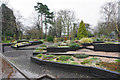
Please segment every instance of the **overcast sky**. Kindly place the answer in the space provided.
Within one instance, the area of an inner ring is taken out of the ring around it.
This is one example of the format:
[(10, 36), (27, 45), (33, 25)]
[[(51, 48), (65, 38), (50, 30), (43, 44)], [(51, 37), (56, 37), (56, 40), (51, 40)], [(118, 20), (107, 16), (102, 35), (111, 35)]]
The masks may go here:
[[(76, 16), (80, 21), (82, 20), (86, 23), (88, 23), (92, 25), (92, 26), (96, 26), (98, 21), (100, 20), (101, 16), (100, 17), (100, 12), (101, 6), (107, 2), (114, 1), (118, 1), (116, 0), (9, 0), (8, 6), (11, 8), (16, 9), (14, 10), (19, 10), (22, 15), (26, 20), (24, 23), (27, 24), (29, 24), (30, 20), (29, 18), (32, 16), (35, 11), (34, 8), (35, 5), (37, 5), (37, 2), (42, 2), (40, 3), (46, 4), (51, 11), (57, 11), (61, 9), (68, 9), (74, 11), (75, 11), (76, 15)], [(5, 0), (0, 0), (3, 1)]]

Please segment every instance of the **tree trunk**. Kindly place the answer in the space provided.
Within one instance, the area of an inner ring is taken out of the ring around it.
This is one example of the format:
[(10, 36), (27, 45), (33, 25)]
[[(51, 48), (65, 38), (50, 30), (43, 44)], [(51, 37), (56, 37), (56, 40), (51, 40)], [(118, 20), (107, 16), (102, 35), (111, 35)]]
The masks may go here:
[(41, 15), (41, 39), (43, 39), (43, 24), (42, 17), (42, 13)]
[(46, 27), (45, 30), (45, 36), (47, 40), (47, 24), (44, 26)]
[(67, 31), (67, 37), (69, 40), (69, 26), (68, 24)]

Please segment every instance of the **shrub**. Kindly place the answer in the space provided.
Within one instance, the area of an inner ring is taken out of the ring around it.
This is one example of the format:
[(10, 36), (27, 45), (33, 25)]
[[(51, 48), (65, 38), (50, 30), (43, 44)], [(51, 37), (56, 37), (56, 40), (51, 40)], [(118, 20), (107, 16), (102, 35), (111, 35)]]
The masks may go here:
[(86, 54), (85, 54), (74, 54), (73, 56), (77, 58), (86, 58), (90, 56)]
[(114, 61), (119, 62), (120, 62), (120, 59), (118, 59)]
[(53, 42), (53, 37), (52, 36), (48, 36), (47, 39), (48, 42)]
[(99, 41), (103, 41), (103, 39), (101, 38), (96, 38), (92, 40), (96, 42)]
[(86, 29), (85, 25), (83, 21), (81, 21), (78, 31), (77, 36), (78, 40), (79, 39), (83, 38), (88, 37), (88, 33)]
[(92, 43), (94, 41), (90, 38), (82, 38), (80, 41), (80, 43)]
[(112, 42), (105, 42), (105, 44), (115, 44)]
[(42, 44), (44, 45), (39, 46), (42, 47), (46, 47), (46, 45)]
[(37, 57), (41, 58), (43, 55), (42, 54), (38, 54)]
[(53, 55), (43, 55), (43, 59), (47, 60), (50, 59), (57, 57)]
[(79, 64), (76, 62), (72, 62), (69, 64)]
[(75, 60), (71, 57), (70, 60), (73, 61)]
[(77, 48), (81, 47), (79, 45), (75, 43), (72, 43), (68, 46), (71, 48), (79, 49)]
[(91, 63), (92, 62), (88, 59), (87, 59), (82, 62), (80, 63), (83, 64)]
[(38, 41), (42, 41), (40, 42), (44, 43), (44, 40), (40, 40), (42, 39), (38, 40)]
[(58, 60), (56, 62), (66, 63), (70, 63), (68, 61), (64, 61)]
[(71, 56), (59, 56), (59, 58), (57, 60), (65, 61), (71, 58)]

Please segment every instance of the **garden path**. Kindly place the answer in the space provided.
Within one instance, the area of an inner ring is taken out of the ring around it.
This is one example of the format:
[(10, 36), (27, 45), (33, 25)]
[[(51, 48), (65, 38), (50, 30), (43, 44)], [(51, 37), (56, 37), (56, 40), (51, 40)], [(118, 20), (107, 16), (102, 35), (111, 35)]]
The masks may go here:
[[(94, 76), (89, 73), (80, 73), (82, 72), (78, 73), (74, 72), (75, 71), (70, 71), (58, 68), (48, 66), (44, 65), (39, 65), (32, 62), (31, 62), (30, 58), (32, 55), (33, 50), (15, 50), (10, 48), (12, 47), (5, 47), (5, 49), (6, 51), (2, 54), (8, 59), (21, 70), (24, 74), (30, 78), (38, 78), (42, 75), (47, 74), (49, 74), (57, 78), (95, 78), (95, 76)], [(45, 44), (49, 45), (51, 44), (47, 43)]]

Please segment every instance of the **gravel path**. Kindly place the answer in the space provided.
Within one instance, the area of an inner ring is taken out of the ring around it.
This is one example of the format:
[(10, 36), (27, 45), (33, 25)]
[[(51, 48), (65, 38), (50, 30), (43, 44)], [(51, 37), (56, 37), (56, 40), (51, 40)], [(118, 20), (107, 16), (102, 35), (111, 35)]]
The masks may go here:
[[(45, 74), (49, 74), (57, 78), (95, 78), (95, 76), (90, 75), (92, 74), (84, 73), (78, 73), (70, 71), (64, 70), (65, 69), (60, 69), (53, 67), (43, 65), (39, 65), (31, 62), (30, 58), (32, 55), (33, 50), (16, 50), (12, 49), (9, 47), (5, 47), (5, 53), (2, 54), (5, 56), (13, 63), (19, 68), (20, 68), (22, 72), (23, 72), (30, 78), (38, 78), (42, 75)], [(47, 45), (49, 45), (48, 43)]]
[(92, 55), (96, 55), (109, 56), (116, 57), (120, 57), (120, 53), (118, 52), (106, 52), (96, 51), (85, 49), (80, 49), (76, 51), (69, 51), (66, 53), (84, 53)]

